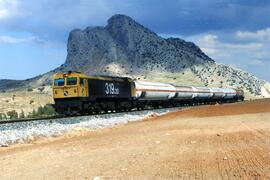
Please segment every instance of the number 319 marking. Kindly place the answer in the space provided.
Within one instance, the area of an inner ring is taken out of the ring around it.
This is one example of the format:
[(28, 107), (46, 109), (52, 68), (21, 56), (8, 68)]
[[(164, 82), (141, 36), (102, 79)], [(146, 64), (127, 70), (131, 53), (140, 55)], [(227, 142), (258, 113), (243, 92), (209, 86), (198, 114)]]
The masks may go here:
[(119, 89), (116, 87), (115, 87), (114, 83), (105, 83), (105, 93), (108, 94), (114, 95), (115, 94), (119, 94)]

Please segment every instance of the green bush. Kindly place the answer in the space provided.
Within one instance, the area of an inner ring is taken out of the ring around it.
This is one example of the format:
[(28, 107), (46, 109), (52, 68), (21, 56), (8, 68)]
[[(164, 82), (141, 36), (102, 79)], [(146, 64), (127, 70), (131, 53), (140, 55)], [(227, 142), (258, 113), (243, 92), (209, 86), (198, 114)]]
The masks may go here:
[(4, 113), (0, 113), (0, 120), (6, 120), (7, 118), (6, 114)]
[(8, 111), (7, 114), (10, 119), (18, 119), (18, 113), (14, 110), (10, 111)]
[(23, 110), (22, 110), (19, 116), (19, 117), (23, 119), (24, 117), (25, 119), (25, 114)]
[(29, 114), (29, 117), (34, 118), (47, 116), (51, 116), (56, 115), (56, 112), (55, 112), (53, 107), (49, 105), (44, 105), (46, 106), (40, 106), (37, 110), (33, 110), (32, 113)]
[(41, 92), (44, 92), (42, 91), (46, 88), (45, 87), (41, 87), (37, 89)]

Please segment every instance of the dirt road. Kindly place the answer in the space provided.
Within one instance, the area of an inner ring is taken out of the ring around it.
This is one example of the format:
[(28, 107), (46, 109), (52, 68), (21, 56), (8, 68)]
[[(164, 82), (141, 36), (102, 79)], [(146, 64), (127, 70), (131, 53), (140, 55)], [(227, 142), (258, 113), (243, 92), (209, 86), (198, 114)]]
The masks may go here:
[(172, 113), (145, 121), (132, 123), (94, 132), (82, 131), (73, 132), (64, 136), (32, 142), (33, 144), (17, 145), (6, 148), (0, 148), (0, 179), (107, 179), (230, 179), (270, 179), (270, 99), (250, 102), (202, 107)]

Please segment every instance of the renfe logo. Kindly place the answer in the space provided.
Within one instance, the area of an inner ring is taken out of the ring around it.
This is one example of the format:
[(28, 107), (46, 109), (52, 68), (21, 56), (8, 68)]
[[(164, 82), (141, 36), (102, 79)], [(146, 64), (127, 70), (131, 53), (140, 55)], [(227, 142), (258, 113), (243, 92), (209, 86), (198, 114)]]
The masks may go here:
[(119, 93), (119, 88), (114, 85), (114, 83), (105, 83), (105, 93), (108, 95), (118, 95)]
[(68, 96), (68, 91), (64, 91), (64, 96)]

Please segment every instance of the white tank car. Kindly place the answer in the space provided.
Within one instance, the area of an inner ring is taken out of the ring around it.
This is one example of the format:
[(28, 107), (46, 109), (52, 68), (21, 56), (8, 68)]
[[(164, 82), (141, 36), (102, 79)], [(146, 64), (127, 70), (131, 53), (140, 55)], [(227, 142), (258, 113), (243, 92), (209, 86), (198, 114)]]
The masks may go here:
[(212, 99), (220, 99), (224, 98), (225, 94), (222, 88), (210, 88), (210, 89), (213, 94)]
[(181, 100), (192, 100), (192, 99), (194, 95), (192, 87), (188, 86), (174, 86), (176, 90), (176, 94), (174, 98), (174, 99)]
[(169, 84), (160, 83), (150, 82), (139, 81), (135, 81), (136, 94), (136, 98), (139, 100), (166, 100), (170, 99), (174, 97), (176, 93), (175, 87), (173, 85)]
[(210, 89), (211, 88), (205, 87), (192, 87), (194, 94), (193, 98), (196, 99), (210, 99), (213, 95), (213, 94)]
[(225, 93), (224, 99), (231, 99), (235, 98), (236, 94), (236, 90), (229, 88), (223, 88), (223, 92)]

